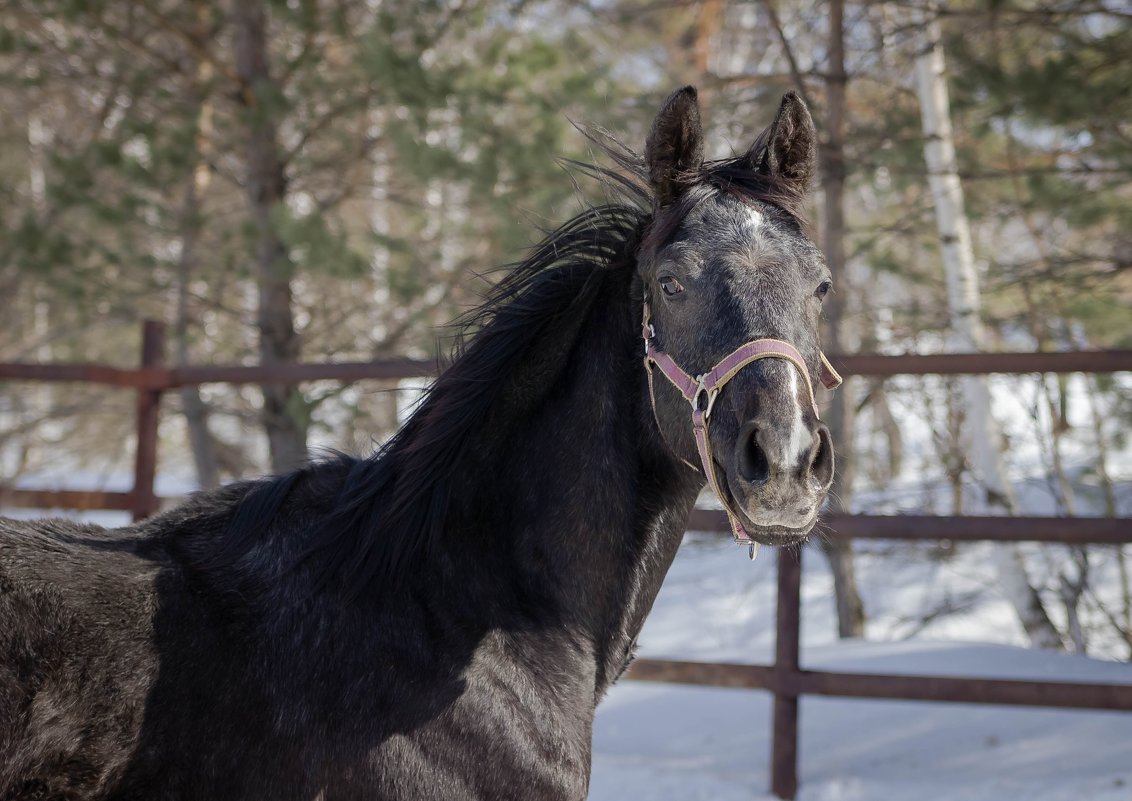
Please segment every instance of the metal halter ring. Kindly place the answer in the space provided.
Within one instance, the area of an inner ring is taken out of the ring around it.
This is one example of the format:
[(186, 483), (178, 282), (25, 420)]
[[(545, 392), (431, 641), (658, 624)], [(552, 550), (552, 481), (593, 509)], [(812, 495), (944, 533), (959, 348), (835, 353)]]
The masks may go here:
[(710, 417), (715, 401), (721, 390), (721, 386), (716, 386), (709, 389), (705, 383), (706, 374), (702, 374), (696, 377), (697, 386), (696, 393), (690, 401), (693, 411), (701, 411), (700, 402), (700, 397), (706, 397), (706, 405), (702, 410), (705, 421)]

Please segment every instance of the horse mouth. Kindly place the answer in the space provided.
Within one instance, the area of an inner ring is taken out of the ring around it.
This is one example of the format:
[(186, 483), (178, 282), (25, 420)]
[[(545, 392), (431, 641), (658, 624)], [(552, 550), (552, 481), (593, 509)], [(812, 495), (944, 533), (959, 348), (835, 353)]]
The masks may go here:
[[(712, 460), (720, 480), (718, 489), (726, 496), (718, 498), (724, 507), (740, 523), (749, 538), (762, 545), (778, 547), (798, 545), (806, 541), (818, 521), (824, 495), (812, 504), (809, 514), (788, 515), (777, 510), (763, 509), (756, 496), (749, 497), (746, 503), (740, 500), (741, 490), (737, 491), (732, 473), (714, 456)], [(790, 506), (797, 510), (811, 505), (800, 498), (794, 498)], [(760, 511), (772, 522), (756, 522), (755, 518)]]
[(761, 544), (771, 546), (787, 546), (799, 544), (807, 539), (817, 522), (820, 510), (820, 504), (814, 507), (807, 519), (799, 516), (800, 522), (796, 525), (789, 525), (783, 522), (763, 523), (756, 522), (752, 517), (752, 513), (739, 499), (729, 480), (722, 482), (728, 498), (720, 500), (728, 507), (736, 512), (738, 519), (748, 536)]
[(807, 523), (798, 527), (792, 527), (781, 525), (761, 526), (750, 521), (744, 513), (742, 517), (743, 527), (751, 538), (764, 545), (777, 546), (786, 546), (799, 544), (807, 540), (817, 521), (818, 516), (816, 511)]

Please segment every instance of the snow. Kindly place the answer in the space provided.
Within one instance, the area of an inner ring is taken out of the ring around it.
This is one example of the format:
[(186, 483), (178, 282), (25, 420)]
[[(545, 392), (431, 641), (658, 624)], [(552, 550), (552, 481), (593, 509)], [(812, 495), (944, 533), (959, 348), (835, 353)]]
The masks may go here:
[[(800, 702), (799, 801), (870, 800), (971, 801), (1013, 799), (1033, 801), (1132, 800), (1132, 713), (1036, 709), (1017, 707), (805, 697)], [(613, 688), (597, 711), (590, 801), (639, 798), (654, 801), (745, 801), (768, 799), (771, 696), (765, 692), (624, 681)], [(641, 656), (768, 663), (773, 649), (775, 550), (766, 548), (755, 563), (717, 538), (689, 534), (641, 636)], [(930, 627), (913, 632), (914, 639), (884, 642), (836, 641), (829, 575), (823, 558), (811, 548), (804, 556), (802, 658), (805, 667), (867, 673), (919, 674), (1132, 683), (1129, 664), (1030, 650), (1006, 644), (938, 640)], [(871, 590), (865, 602), (883, 614), (869, 628), (886, 629), (910, 595), (915, 602), (927, 560), (908, 560), (894, 568), (890, 552), (871, 558), (864, 552), (861, 585)], [(1003, 639), (1020, 641), (1012, 616), (991, 598), (973, 604), (986, 607), (950, 624), (949, 634)], [(979, 562), (978, 549), (957, 561)], [(954, 566), (960, 573), (976, 565)]]

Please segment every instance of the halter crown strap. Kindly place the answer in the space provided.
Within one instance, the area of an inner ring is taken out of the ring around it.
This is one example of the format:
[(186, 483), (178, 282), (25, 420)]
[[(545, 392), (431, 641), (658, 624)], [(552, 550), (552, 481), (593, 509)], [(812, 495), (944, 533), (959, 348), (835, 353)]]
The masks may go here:
[[(692, 406), (692, 422), (693, 432), (705, 475), (727, 514), (732, 533), (737, 543), (751, 545), (752, 559), (758, 544), (748, 536), (735, 512), (731, 508), (719, 482), (711, 455), (708, 425), (715, 400), (724, 385), (746, 366), (755, 361), (767, 358), (782, 358), (794, 365), (802, 376), (815, 417), (819, 415), (810, 375), (804, 359), (794, 346), (782, 340), (767, 338), (747, 342), (725, 357), (706, 373), (693, 377), (687, 373), (666, 353), (655, 346), (649, 304), (645, 301), (641, 326), (645, 349), (644, 360), (653, 412), (656, 419), (655, 394), (651, 367), (656, 367)], [(842, 379), (820, 350), (820, 379), (825, 387), (832, 390), (841, 384)]]

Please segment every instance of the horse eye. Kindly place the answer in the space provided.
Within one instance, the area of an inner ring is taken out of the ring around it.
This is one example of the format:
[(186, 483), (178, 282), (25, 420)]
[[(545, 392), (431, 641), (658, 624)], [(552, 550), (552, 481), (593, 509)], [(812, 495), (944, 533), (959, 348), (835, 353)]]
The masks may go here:
[(823, 300), (832, 287), (831, 281), (824, 281), (819, 285), (814, 294), (818, 298)]
[(663, 276), (658, 279), (662, 290), (666, 296), (674, 296), (684, 291), (684, 287), (673, 276)]

